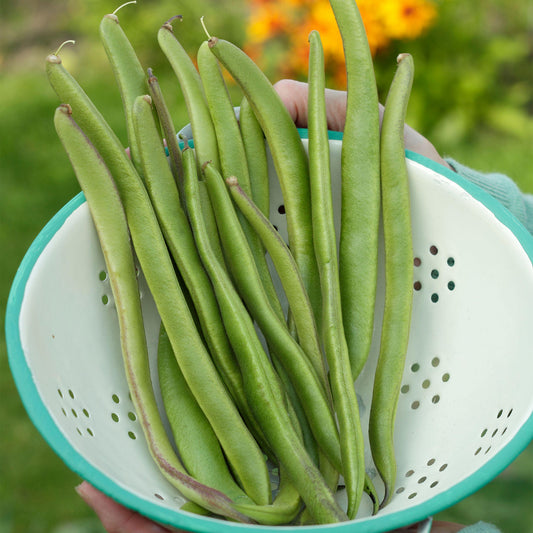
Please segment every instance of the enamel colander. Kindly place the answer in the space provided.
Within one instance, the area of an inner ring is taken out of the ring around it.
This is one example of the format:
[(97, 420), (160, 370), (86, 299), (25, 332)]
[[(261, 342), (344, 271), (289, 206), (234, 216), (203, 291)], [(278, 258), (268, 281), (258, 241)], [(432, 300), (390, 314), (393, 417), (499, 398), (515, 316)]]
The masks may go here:
[[(300, 531), (383, 532), (424, 519), (452, 505), (481, 488), (510, 464), (533, 438), (533, 326), (533, 238), (511, 213), (486, 193), (445, 168), (416, 154), (406, 153), (410, 180), (414, 254), (414, 274), (412, 330), (397, 412), (395, 435), (398, 475), (390, 504), (373, 517), (364, 498), (356, 521), (332, 525), (299, 527)], [(61, 209), (36, 238), (17, 272), (8, 301), (6, 328), (10, 367), (29, 416), (47, 442), (73, 471), (119, 502), (159, 522), (190, 531), (219, 533), (249, 530), (278, 531), (296, 527), (248, 526), (180, 511), (185, 500), (161, 475), (150, 457), (129, 393), (122, 364), (117, 319), (104, 260), (84, 197), (81, 193)], [(356, 383), (364, 428), (367, 424), (383, 297), (383, 277), (381, 253), (375, 342), (368, 364)], [(154, 359), (160, 318), (141, 273), (140, 282), (150, 354)], [(285, 234), (283, 202), (273, 171), (271, 221)], [(340, 136), (332, 135), (331, 144), (335, 202), (339, 206)], [(381, 491), (369, 453), (366, 470)], [(306, 145), (306, 131), (300, 131)]]

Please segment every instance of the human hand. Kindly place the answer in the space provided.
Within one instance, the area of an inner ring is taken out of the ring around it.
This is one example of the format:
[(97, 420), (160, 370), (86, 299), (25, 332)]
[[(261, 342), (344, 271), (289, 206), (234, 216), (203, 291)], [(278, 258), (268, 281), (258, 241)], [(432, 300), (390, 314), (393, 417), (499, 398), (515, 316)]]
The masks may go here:
[(93, 509), (100, 520), (105, 530), (109, 533), (186, 533), (184, 530), (169, 529), (160, 525), (137, 513), (121, 505), (105, 495), (85, 481), (75, 488), (80, 497)]
[[(307, 113), (308, 87), (306, 83), (285, 79), (277, 82), (274, 86), (281, 99), (288, 110), (297, 127), (307, 128)], [(333, 131), (344, 131), (346, 112), (346, 92), (332, 89), (326, 89), (326, 105), (328, 128)], [(438, 153), (432, 143), (412, 128), (406, 125), (404, 130), (405, 134), (405, 148), (431, 159), (447, 167), (451, 168)], [(379, 108), (381, 121), (384, 107), (380, 104)]]

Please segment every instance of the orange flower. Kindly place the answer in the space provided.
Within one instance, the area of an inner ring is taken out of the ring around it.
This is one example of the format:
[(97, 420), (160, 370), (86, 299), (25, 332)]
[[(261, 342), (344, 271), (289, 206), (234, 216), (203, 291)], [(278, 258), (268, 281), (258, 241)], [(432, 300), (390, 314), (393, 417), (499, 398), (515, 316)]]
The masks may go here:
[[(327, 75), (339, 85), (343, 84), (345, 79), (343, 46), (334, 15), (328, 0), (250, 0), (250, 16), (248, 26), (248, 36), (246, 49), (255, 59), (263, 55), (261, 63), (270, 63), (277, 71), (276, 75), (292, 77), (306, 77), (308, 66), (308, 44), (307, 37), (312, 30), (317, 30), (320, 34), (324, 50)], [(364, 25), (370, 49), (373, 56), (388, 46), (391, 40), (412, 39), (418, 36), (430, 26), (436, 16), (436, 6), (434, 0), (364, 0), (353, 0), (357, 3)]]
[(248, 23), (247, 31), (248, 39), (253, 42), (258, 43), (264, 42), (280, 33), (285, 33), (286, 29), (289, 24), (289, 18), (286, 10), (282, 5), (278, 5), (274, 2), (269, 3), (262, 3), (253, 9), (251, 16)]
[(413, 39), (422, 34), (425, 30), (431, 26), (437, 14), (435, 3), (430, 0), (383, 0), (378, 5), (379, 12), (382, 18), (384, 28), (388, 36), (392, 39)]

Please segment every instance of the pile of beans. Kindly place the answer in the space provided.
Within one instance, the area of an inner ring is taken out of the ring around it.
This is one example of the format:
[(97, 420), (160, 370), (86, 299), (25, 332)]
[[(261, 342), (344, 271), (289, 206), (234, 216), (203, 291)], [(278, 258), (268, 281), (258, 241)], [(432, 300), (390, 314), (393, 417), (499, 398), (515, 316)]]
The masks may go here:
[[(341, 168), (341, 223), (338, 247), (334, 225), (325, 96), (324, 57), (319, 32), (309, 34), (308, 154), (292, 120), (270, 81), (250, 58), (233, 43), (210, 35), (198, 50), (197, 67), (177, 39), (170, 19), (159, 28), (157, 42), (175, 71), (187, 108), (194, 141), (179, 139), (156, 76), (142, 67), (114, 12), (103, 17), (99, 31), (121, 92), (128, 131), (128, 152), (79, 84), (67, 71), (57, 53), (46, 57), (47, 78), (61, 101), (54, 123), (87, 201), (101, 243), (117, 309), (126, 377), (151, 455), (165, 477), (189, 500), (183, 509), (252, 524), (324, 524), (354, 519), (365, 494), (372, 499), (375, 514), (389, 501), (396, 474), (393, 439), (394, 420), (410, 325), (412, 290), (412, 252), (407, 175), (403, 139), (405, 113), (413, 76), (412, 57), (402, 54), (387, 99), (381, 129), (373, 64), (360, 15), (354, 0), (330, 0), (344, 44), (348, 82), (346, 124), (343, 137)], [(375, 377), (369, 427), (372, 459), (384, 483), (384, 494), (378, 494), (365, 471), (365, 450), (354, 382), (368, 358), (374, 325), (379, 217), (383, 219), (386, 265), (386, 292), (380, 351)], [(137, 263), (142, 270), (162, 319), (158, 350), (159, 384), (172, 434), (167, 435), (155, 400), (136, 272)], [(266, 145), (270, 151), (282, 192), (287, 220), (288, 242), (284, 242), (268, 218), (270, 209)], [(244, 94), (237, 119), (222, 73), (224, 67)], [(288, 302), (288, 317), (283, 311), (267, 261), (267, 255), (276, 269)], [(335, 496), (341, 478), (348, 505), (342, 509)], [(273, 490), (268, 467), (278, 469), (279, 485)]]

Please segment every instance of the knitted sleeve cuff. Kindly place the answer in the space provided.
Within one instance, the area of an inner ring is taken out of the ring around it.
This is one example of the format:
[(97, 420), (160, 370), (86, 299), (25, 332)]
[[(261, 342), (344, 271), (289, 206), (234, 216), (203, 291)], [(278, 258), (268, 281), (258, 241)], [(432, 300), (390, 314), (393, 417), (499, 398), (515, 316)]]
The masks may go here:
[(501, 533), (499, 529), (494, 525), (483, 522), (479, 522), (477, 523), (466, 527), (460, 530), (459, 533)]
[(447, 158), (446, 161), (458, 174), (481, 188), (490, 194), (516, 216), (521, 223), (533, 234), (533, 195), (524, 194), (510, 178), (502, 174), (496, 173), (481, 173), (463, 165), (453, 159)]

